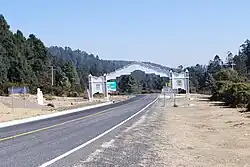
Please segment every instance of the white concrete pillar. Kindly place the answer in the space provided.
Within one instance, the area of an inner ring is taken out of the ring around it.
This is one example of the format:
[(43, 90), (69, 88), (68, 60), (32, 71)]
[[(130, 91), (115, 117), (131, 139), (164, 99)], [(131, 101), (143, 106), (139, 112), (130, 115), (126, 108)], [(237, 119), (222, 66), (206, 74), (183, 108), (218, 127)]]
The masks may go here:
[(38, 89), (37, 87), (37, 100), (39, 105), (44, 105), (43, 93), (42, 92), (39, 87)]

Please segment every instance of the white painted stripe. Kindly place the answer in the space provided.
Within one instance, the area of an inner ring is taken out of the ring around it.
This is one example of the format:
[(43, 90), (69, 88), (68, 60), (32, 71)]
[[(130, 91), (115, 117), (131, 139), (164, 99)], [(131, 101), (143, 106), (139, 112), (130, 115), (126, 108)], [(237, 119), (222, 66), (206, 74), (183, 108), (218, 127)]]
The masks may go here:
[(159, 97), (156, 98), (156, 99), (147, 105), (142, 109), (128, 118), (116, 125), (99, 135), (86, 142), (71, 150), (51, 160), (42, 164), (40, 167), (46, 167), (54, 163), (59, 160), (64, 158), (69, 155), (77, 151), (82, 148), (83, 148), (100, 138), (112, 131), (114, 130), (125, 123), (133, 118), (137, 115), (144, 111), (146, 109), (151, 105), (157, 101)]
[(16, 120), (5, 122), (0, 123), (0, 128), (1, 128), (17, 125), (30, 122), (46, 119), (55, 117), (64, 115), (77, 112), (95, 108), (107, 105), (112, 104), (112, 102), (104, 102), (106, 103), (95, 104), (97, 105), (92, 105), (80, 108), (73, 109), (61, 111), (62, 112), (58, 112), (50, 114), (49, 114), (38, 116), (28, 118), (17, 120)]

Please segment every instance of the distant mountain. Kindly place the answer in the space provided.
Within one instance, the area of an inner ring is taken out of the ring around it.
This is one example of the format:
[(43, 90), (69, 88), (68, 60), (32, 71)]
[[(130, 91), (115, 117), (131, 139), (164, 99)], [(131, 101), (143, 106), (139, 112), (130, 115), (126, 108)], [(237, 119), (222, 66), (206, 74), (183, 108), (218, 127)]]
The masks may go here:
[(71, 48), (67, 47), (64, 48), (55, 46), (52, 46), (48, 48), (48, 52), (61, 63), (70, 62), (71, 62), (75, 65), (77, 69), (84, 69), (88, 71), (91, 74), (95, 76), (99, 76), (105, 74), (105, 73), (109, 73), (116, 70), (117, 69), (129, 64), (133, 62), (133, 61), (112, 60), (104, 60), (100, 59), (98, 55), (88, 54), (87, 52), (79, 50), (72, 50)]
[[(55, 61), (54, 63), (57, 67), (57, 71), (65, 71), (63, 67), (62, 70), (58, 69), (59, 67), (63, 66), (69, 62), (73, 65), (77, 72), (78, 73), (73, 75), (80, 80), (79, 85), (83, 86), (84, 90), (87, 86), (88, 82), (86, 77), (90, 74), (96, 76), (100, 76), (106, 73), (114, 72), (115, 70), (136, 62), (134, 61), (110, 60), (103, 60), (96, 56), (80, 50), (73, 50), (68, 47), (63, 48), (61, 47), (53, 46), (48, 48), (48, 52)], [(123, 93), (138, 93), (142, 92), (146, 93), (158, 90), (160, 90), (167, 80), (166, 78), (162, 78), (153, 74), (146, 74), (140, 71), (135, 71), (129, 76), (121, 76), (117, 78), (118, 86), (118, 90)], [(142, 62), (144, 64), (158, 68), (168, 71), (170, 68), (158, 64), (147, 62)], [(59, 81), (63, 79), (58, 79)]]
[[(106, 60), (100, 59), (98, 55), (96, 56), (92, 54), (88, 54), (87, 52), (79, 50), (72, 50), (71, 48), (67, 47), (64, 48), (56, 46), (52, 46), (48, 48), (49, 53), (58, 60), (63, 63), (70, 61), (78, 68), (84, 67), (90, 71), (90, 74), (97, 76), (103, 75), (105, 73), (109, 73), (115, 71), (115, 70), (123, 67), (132, 63), (135, 63), (135, 61), (114, 60)], [(164, 70), (169, 71), (171, 68), (158, 64), (150, 62), (142, 62), (142, 63)], [(94, 68), (96, 69), (94, 71), (93, 67)]]
[[(65, 48), (54, 46), (47, 48), (41, 40), (33, 34), (31, 34), (26, 38), (20, 30), (14, 32), (10, 31), (10, 27), (2, 14), (0, 14), (0, 95), (8, 93), (8, 88), (12, 86), (28, 86), (30, 93), (36, 93), (36, 89), (39, 88), (46, 94), (48, 93), (58, 95), (76, 96), (83, 92), (88, 88), (88, 75), (91, 74), (95, 76), (100, 76), (106, 73), (112, 72), (129, 64), (135, 61), (109, 60), (101, 60), (98, 55), (94, 55), (80, 50), (73, 50), (67, 46)], [(134, 77), (124, 77), (129, 80), (129, 83), (122, 81), (126, 88), (124, 89), (120, 86), (120, 90), (129, 90), (131, 94), (130, 90), (138, 90), (139, 86), (136, 84), (143, 85), (148, 92), (152, 89), (158, 89), (161, 84), (152, 82), (156, 79), (151, 79), (152, 77), (142, 77), (138, 80)], [(147, 82), (151, 84), (150, 86), (142, 82)], [(146, 76), (145, 74), (139, 73), (139, 75)], [(160, 78), (157, 79), (160, 83)]]

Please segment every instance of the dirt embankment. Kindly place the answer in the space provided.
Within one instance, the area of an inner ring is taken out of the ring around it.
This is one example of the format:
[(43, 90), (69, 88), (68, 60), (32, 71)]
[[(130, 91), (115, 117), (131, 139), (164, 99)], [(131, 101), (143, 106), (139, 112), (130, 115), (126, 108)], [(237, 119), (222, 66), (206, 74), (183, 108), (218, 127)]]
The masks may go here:
[(154, 106), (138, 119), (136, 122), (110, 141), (107, 142), (109, 147), (104, 147), (105, 143), (88, 157), (82, 161), (74, 165), (74, 167), (90, 166), (90, 167), (98, 165), (103, 166), (130, 166), (135, 167), (139, 166), (144, 167), (245, 167), (250, 166), (250, 114), (245, 113), (241, 113), (236, 109), (224, 108), (213, 104), (205, 100), (203, 96), (197, 95), (192, 95), (191, 100), (187, 100), (183, 97), (178, 98), (176, 102), (179, 107), (172, 107), (174, 101), (167, 101), (164, 108), (163, 98), (159, 99)]
[(159, 118), (160, 123), (153, 133), (156, 138), (157, 143), (155, 144), (155, 148), (160, 156), (162, 166), (204, 166), (209, 167), (213, 166), (228, 167), (241, 167), (250, 166), (250, 114), (246, 113), (240, 113), (238, 109), (225, 108), (214, 104), (205, 100), (203, 96), (192, 96), (193, 100), (178, 99), (177, 103), (179, 107), (175, 108), (171, 107), (172, 102), (169, 102), (165, 108), (158, 108), (162, 114)]

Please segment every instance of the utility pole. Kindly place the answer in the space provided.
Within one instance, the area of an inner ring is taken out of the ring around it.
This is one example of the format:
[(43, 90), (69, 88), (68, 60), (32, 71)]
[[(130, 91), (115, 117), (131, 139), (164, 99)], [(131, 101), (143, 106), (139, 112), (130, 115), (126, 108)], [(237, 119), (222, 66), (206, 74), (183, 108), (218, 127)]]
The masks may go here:
[(53, 86), (54, 83), (53, 82), (54, 79), (52, 78), (54, 78), (53, 69), (54, 71), (53, 66), (51, 66), (51, 85)]
[(165, 95), (166, 93), (164, 91), (164, 108), (166, 104), (166, 99)]

